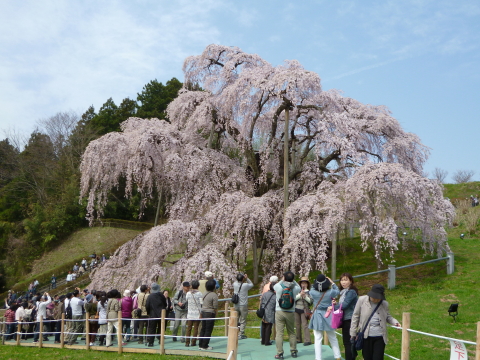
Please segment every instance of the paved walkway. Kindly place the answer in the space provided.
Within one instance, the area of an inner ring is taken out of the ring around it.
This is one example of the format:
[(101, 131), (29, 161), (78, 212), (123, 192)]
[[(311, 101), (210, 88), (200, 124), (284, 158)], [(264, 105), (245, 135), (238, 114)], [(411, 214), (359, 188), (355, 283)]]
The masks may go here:
[[(216, 358), (225, 358), (227, 346), (227, 338), (214, 338), (210, 341), (210, 345), (214, 349), (210, 351), (202, 351), (198, 350), (198, 342), (196, 347), (186, 347), (181, 341), (173, 342), (171, 338), (165, 338), (165, 348), (166, 354), (209, 356)], [(237, 360), (263, 360), (274, 359), (276, 352), (276, 348), (275, 344), (271, 346), (262, 346), (259, 339), (250, 338), (239, 341)], [(155, 340), (154, 347), (148, 347), (142, 344), (135, 342), (130, 342), (122, 348), (124, 352), (148, 352), (157, 353), (159, 350), (159, 341)], [(299, 343), (297, 347), (299, 359), (314, 359), (314, 345), (304, 346)], [(333, 353), (330, 346), (322, 345), (322, 360), (334, 360)], [(118, 352), (117, 344), (114, 340), (112, 347), (98, 346), (92, 346), (91, 350)], [(65, 345), (65, 348), (78, 349), (85, 349), (85, 341), (78, 340), (78, 344), (70, 346)], [(61, 346), (53, 343), (53, 336), (51, 336), (49, 341), (44, 341), (42, 346), (59, 348)], [(284, 358), (287, 359), (291, 358), (288, 342), (284, 342)], [(26, 346), (37, 346), (31, 339), (21, 341), (21, 345)], [(13, 345), (17, 342), (13, 341), (5, 341), (5, 345)]]

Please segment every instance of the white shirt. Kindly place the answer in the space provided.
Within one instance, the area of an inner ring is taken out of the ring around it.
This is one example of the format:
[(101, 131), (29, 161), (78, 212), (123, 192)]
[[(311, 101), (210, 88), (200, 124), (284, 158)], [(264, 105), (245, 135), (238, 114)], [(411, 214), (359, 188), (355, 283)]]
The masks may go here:
[(25, 311), (23, 307), (24, 306), (20, 306), (16, 311), (15, 315), (15, 319), (16, 321), (20, 321), (25, 315)]
[(66, 278), (66, 280), (67, 282), (72, 281), (72, 274), (68, 274)]
[(72, 316), (81, 316), (83, 312), (82, 309), (84, 302), (83, 300), (77, 297), (72, 297), (70, 305), (72, 309)]
[(37, 310), (37, 321), (40, 321), (40, 317), (43, 316), (44, 321), (46, 318), (46, 309), (47, 305), (51, 302), (51, 298), (49, 295), (47, 298), (47, 301), (40, 302), (38, 305)]

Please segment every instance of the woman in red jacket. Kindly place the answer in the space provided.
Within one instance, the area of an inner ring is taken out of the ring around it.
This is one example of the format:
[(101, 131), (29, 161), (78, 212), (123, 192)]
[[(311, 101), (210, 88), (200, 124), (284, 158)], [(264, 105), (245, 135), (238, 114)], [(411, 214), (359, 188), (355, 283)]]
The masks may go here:
[(130, 290), (125, 290), (123, 294), (123, 298), (121, 300), (122, 322), (122, 333), (126, 334), (124, 337), (124, 341), (123, 345), (127, 344), (124, 342), (129, 342), (131, 337), (130, 333), (130, 329), (133, 307), (133, 301)]

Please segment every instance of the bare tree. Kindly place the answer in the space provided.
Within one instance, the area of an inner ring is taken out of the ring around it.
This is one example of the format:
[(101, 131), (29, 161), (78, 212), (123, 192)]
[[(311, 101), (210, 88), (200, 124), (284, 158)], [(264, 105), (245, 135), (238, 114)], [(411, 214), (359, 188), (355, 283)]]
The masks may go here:
[(434, 179), (435, 179), (440, 183), (444, 183), (446, 178), (449, 172), (440, 168), (436, 167), (433, 173)]
[(455, 171), (452, 177), (453, 177), (453, 179), (457, 184), (470, 182), (472, 178), (475, 173), (473, 170), (459, 170)]

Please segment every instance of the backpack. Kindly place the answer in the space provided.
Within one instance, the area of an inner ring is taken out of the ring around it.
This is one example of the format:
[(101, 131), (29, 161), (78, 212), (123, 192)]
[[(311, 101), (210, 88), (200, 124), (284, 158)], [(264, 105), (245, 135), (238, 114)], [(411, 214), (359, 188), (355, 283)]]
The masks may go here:
[(282, 290), (279, 301), (279, 306), (283, 309), (291, 309), (294, 305), (295, 303), (293, 295), (293, 292), (291, 288), (286, 286), (282, 284), (280, 284), (282, 288)]
[(70, 300), (68, 305), (66, 309), (65, 310), (65, 319), (72, 319), (73, 316), (72, 315), (71, 300)]

